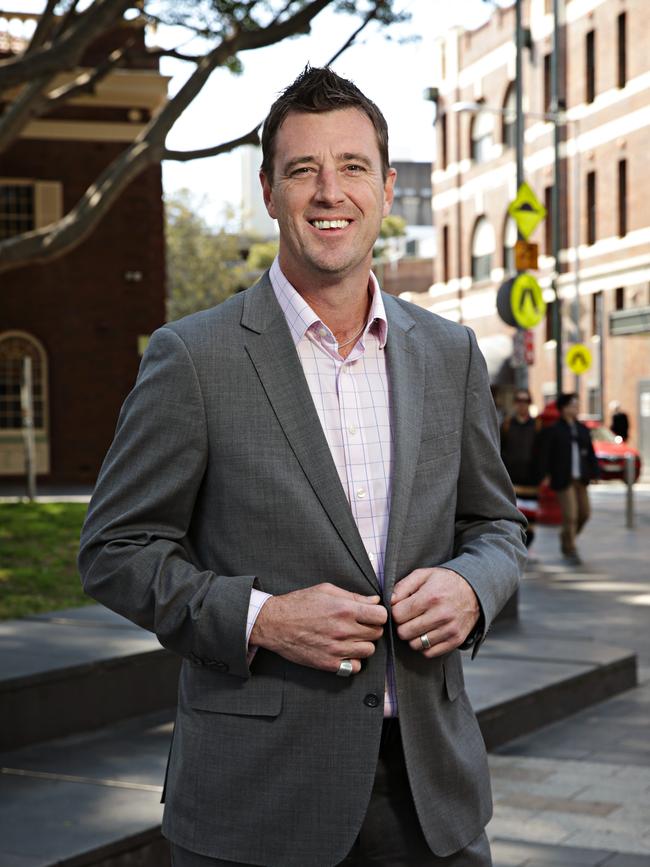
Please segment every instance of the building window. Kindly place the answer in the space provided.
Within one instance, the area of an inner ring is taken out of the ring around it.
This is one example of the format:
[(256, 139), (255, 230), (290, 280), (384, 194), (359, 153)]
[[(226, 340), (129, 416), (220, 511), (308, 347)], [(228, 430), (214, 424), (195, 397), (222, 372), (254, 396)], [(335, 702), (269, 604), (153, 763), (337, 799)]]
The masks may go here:
[(492, 227), (485, 217), (481, 217), (476, 223), (472, 239), (472, 280), (477, 281), (486, 280), (490, 278), (495, 248), (495, 235)]
[(543, 110), (546, 114), (551, 111), (552, 94), (551, 93), (551, 54), (549, 53), (544, 56), (543, 65), (544, 78), (543, 85), (543, 95), (544, 99)]
[(0, 431), (8, 431), (22, 428), (22, 416), (20, 395), (23, 376), (23, 362), (25, 357), (32, 358), (32, 371), (34, 418), (34, 426), (36, 430), (44, 430), (46, 415), (46, 389), (45, 385), (46, 369), (46, 362), (44, 350), (38, 343), (26, 334), (14, 332), (0, 333)]
[(547, 186), (544, 191), (544, 205), (547, 212), (544, 222), (544, 247), (546, 255), (553, 255), (553, 246), (552, 229), (553, 225), (552, 210), (552, 186)]
[(618, 233), (621, 238), (627, 234), (627, 161), (624, 159), (618, 162)]
[(598, 386), (589, 386), (587, 392), (587, 411), (590, 416), (595, 417), (600, 417), (602, 409), (600, 387)]
[(626, 13), (620, 13), (617, 19), (617, 83), (619, 88), (623, 88), (627, 80), (627, 63), (626, 40)]
[(516, 147), (516, 92), (514, 82), (511, 82), (507, 89), (503, 107), (502, 136), (502, 140), (505, 147), (510, 148)]
[(587, 245), (593, 245), (596, 240), (596, 173), (592, 171), (587, 174)]
[(442, 253), (443, 257), (442, 266), (442, 275), (444, 283), (448, 283), (450, 276), (450, 262), (449, 255), (450, 257), (449, 240), (449, 226), (447, 225), (443, 226), (442, 248)]
[(448, 165), (448, 117), (446, 113), (443, 113), (440, 120), (441, 142), (441, 168), (446, 169)]
[(30, 184), (4, 184), (0, 185), (0, 240), (33, 230), (35, 226), (35, 215), (34, 186)]
[(601, 334), (602, 326), (602, 292), (596, 292), (591, 295), (592, 333), (595, 336)]
[(545, 338), (546, 342), (550, 341), (555, 339), (554, 326), (554, 311), (556, 302), (552, 301), (546, 305), (545, 334)]
[(510, 275), (516, 273), (515, 260), (515, 246), (518, 235), (515, 220), (508, 216), (504, 225), (503, 248), (503, 265), (505, 274)]
[(620, 310), (624, 309), (625, 305), (625, 291), (623, 287), (620, 287), (615, 290), (615, 309)]
[(586, 35), (586, 58), (585, 81), (586, 88), (585, 97), (587, 104), (594, 101), (596, 89), (595, 50), (595, 31), (591, 30)]
[(488, 112), (479, 110), (473, 120), (471, 126), (471, 159), (477, 163), (484, 163), (490, 158), (492, 149), (494, 128), (494, 119)]

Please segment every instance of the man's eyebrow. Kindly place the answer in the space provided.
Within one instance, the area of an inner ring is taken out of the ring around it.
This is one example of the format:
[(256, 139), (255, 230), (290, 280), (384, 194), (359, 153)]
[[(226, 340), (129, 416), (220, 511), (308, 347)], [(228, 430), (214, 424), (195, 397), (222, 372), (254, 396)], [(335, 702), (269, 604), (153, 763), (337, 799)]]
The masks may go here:
[(292, 170), (298, 166), (306, 164), (310, 164), (314, 162), (315, 158), (311, 155), (302, 155), (294, 158), (285, 163), (283, 167), (283, 173), (288, 174)]
[(338, 159), (345, 162), (352, 162), (361, 163), (368, 167), (372, 167), (372, 161), (367, 157), (362, 154), (354, 153), (350, 153), (346, 152), (338, 155)]

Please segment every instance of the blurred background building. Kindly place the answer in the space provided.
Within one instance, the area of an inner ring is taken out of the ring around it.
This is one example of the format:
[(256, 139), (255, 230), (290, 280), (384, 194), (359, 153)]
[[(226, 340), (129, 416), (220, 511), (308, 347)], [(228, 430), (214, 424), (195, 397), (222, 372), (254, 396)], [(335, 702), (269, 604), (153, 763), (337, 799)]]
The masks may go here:
[[(593, 366), (580, 377), (563, 371), (563, 388), (580, 392), (582, 411), (609, 421), (608, 404), (617, 399), (631, 418), (631, 441), (642, 449), (646, 466), (650, 460), (650, 187), (646, 160), (650, 149), (650, 58), (646, 47), (650, 31), (650, 6), (643, 0), (560, 0), (558, 69), (560, 121), (559, 277), (564, 345), (582, 341), (592, 350)], [(486, 25), (472, 31), (455, 27), (437, 42), (432, 80), (435, 85), (437, 145), (433, 174), (433, 216), (437, 245), (433, 285), (426, 294), (410, 298), (442, 315), (465, 323), (475, 329), (489, 366), (497, 402), (507, 409), (515, 382), (512, 353), (513, 331), (496, 314), (496, 294), (501, 282), (515, 273), (514, 252), (517, 230), (506, 209), (516, 195), (515, 134), (515, 6), (495, 9)], [(535, 402), (541, 406), (556, 395), (552, 276), (551, 193), (554, 181), (553, 123), (547, 118), (551, 108), (551, 57), (554, 24), (552, 0), (522, 0), (523, 38), (524, 177), (550, 213), (531, 238), (540, 248), (538, 278), (548, 304), (547, 319), (533, 330), (529, 381)]]
[[(161, 172), (158, 166), (145, 170), (124, 191), (95, 232), (73, 251), (47, 264), (24, 267), (0, 275), (0, 478), (5, 481), (23, 478), (24, 460), (20, 390), (23, 357), (32, 357), (37, 474), (44, 480), (59, 483), (92, 484), (113, 436), (118, 411), (136, 377), (143, 340), (165, 320), (165, 264)], [(135, 137), (166, 95), (166, 79), (160, 75), (156, 59), (135, 68), (113, 70), (97, 86), (96, 94), (79, 96), (58, 110), (29, 124), (16, 144), (0, 154), (0, 239), (40, 227), (59, 219), (75, 205), (90, 184)], [(21, 46), (21, 30), (38, 16), (6, 13), (0, 16), (0, 58), (9, 56)], [(144, 27), (134, 20), (103, 37), (117, 48), (134, 37), (144, 43)], [(92, 47), (83, 62), (90, 67), (94, 60)]]

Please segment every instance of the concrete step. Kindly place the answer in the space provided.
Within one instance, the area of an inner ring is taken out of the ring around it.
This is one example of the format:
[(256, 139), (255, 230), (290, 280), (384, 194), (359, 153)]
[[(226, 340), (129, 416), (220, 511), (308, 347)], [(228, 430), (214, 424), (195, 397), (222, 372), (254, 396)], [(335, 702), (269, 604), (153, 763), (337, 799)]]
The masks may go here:
[[(161, 806), (159, 802), (171, 731), (172, 711), (126, 721), (102, 730), (23, 747), (0, 754), (0, 860), (1, 867), (82, 867), (168, 867), (166, 845), (160, 835)], [(468, 693), (476, 712), (489, 749), (636, 684), (636, 660), (634, 654), (577, 637), (557, 637), (545, 630), (522, 622), (496, 625), (475, 661), (465, 654), (465, 674)]]
[(95, 605), (0, 623), (0, 751), (103, 727), (126, 718), (138, 716), (175, 705), (177, 680), (180, 663), (177, 657), (161, 647), (156, 637), (103, 607)]

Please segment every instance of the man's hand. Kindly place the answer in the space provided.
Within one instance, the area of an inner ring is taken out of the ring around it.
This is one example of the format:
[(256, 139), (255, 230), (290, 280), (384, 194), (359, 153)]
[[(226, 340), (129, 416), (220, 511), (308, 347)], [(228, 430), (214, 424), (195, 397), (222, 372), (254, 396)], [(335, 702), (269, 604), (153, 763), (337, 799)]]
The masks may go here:
[[(480, 613), (477, 597), (469, 583), (457, 573), (447, 568), (416, 569), (397, 583), (391, 601), (393, 618), (397, 626), (397, 634), (403, 640), (408, 641), (411, 648), (429, 658), (445, 654), (461, 645), (475, 626)], [(420, 636), (426, 634), (431, 647), (424, 650)]]
[(295, 663), (327, 671), (337, 672), (342, 659), (350, 659), (355, 674), (361, 669), (361, 660), (371, 656), (375, 651), (375, 642), (383, 635), (383, 626), (387, 619), (387, 611), (380, 603), (380, 596), (365, 596), (353, 593), (328, 583), (272, 597), (262, 607), (250, 636), (249, 643), (268, 649)]

